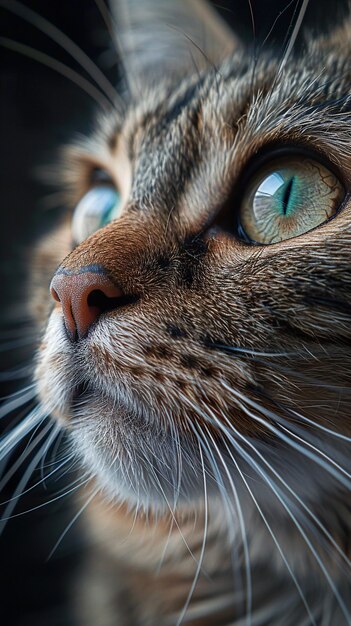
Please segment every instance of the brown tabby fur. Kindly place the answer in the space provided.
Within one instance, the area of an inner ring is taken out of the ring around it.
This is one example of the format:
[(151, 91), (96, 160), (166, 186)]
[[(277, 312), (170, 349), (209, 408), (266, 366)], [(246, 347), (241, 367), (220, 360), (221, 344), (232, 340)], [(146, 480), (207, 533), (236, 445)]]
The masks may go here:
[[(38, 392), (44, 408), (70, 430), (77, 450), (107, 497), (95, 496), (86, 513), (95, 545), (77, 586), (82, 624), (98, 626), (176, 625), (194, 579), (198, 559), (203, 558), (201, 573), (183, 623), (191, 625), (340, 626), (350, 623), (350, 498), (347, 472), (350, 468), (347, 437), (351, 436), (350, 407), (351, 270), (350, 261), (351, 227), (348, 195), (336, 218), (306, 234), (271, 246), (249, 246), (220, 226), (239, 210), (240, 188), (248, 167), (260, 155), (284, 147), (297, 151), (311, 150), (335, 171), (348, 192), (351, 180), (350, 143), (351, 22), (329, 37), (308, 40), (303, 56), (290, 56), (284, 64), (263, 52), (254, 67), (250, 53), (232, 38), (233, 53), (222, 62), (221, 36), (210, 44), (220, 52), (205, 68), (203, 55), (186, 62), (172, 49), (170, 72), (157, 55), (157, 80), (151, 63), (138, 74), (136, 56), (128, 103), (100, 119), (94, 136), (67, 151), (64, 176), (73, 205), (89, 188), (93, 167), (105, 167), (121, 191), (124, 204), (121, 216), (72, 249), (69, 220), (62, 226), (62, 246), (43, 243), (38, 251), (39, 281), (45, 288), (33, 304), (38, 318), (48, 301), (46, 286), (58, 264), (73, 273), (88, 265), (101, 265), (124, 293), (138, 298), (132, 305), (104, 314), (85, 340), (72, 345), (65, 335), (60, 304), (54, 306), (38, 357), (36, 376)], [(253, 591), (252, 622), (246, 620), (247, 579), (236, 489), (241, 503), (248, 542)], [(280, 498), (273, 494), (267, 475), (279, 490)], [(206, 547), (201, 555), (207, 516), (208, 520)]]

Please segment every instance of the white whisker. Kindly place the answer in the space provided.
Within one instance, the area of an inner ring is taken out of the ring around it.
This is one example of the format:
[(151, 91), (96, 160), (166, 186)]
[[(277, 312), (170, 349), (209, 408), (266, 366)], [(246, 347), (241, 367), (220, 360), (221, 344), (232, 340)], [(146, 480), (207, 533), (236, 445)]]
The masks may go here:
[(50, 552), (48, 556), (47, 561), (49, 561), (63, 540), (74, 524), (83, 513), (84, 511), (89, 505), (93, 499), (98, 493), (100, 489), (97, 487), (87, 499), (83, 505), (75, 515), (62, 533), (59, 538)]
[(278, 76), (286, 64), (287, 61), (291, 53), (293, 47), (295, 43), (301, 28), (302, 24), (309, 2), (309, 0), (303, 0), (296, 22), (286, 50), (282, 60), (278, 72)]
[(102, 109), (109, 110), (111, 109), (111, 105), (108, 99), (96, 88), (87, 80), (74, 70), (63, 63), (32, 47), (6, 37), (0, 36), (0, 45), (10, 50), (12, 50), (30, 58), (52, 69), (66, 78), (79, 87), (91, 97)]
[[(5, 486), (15, 473), (22, 464), (27, 460), (30, 455), (36, 448), (42, 439), (47, 437), (48, 432), (53, 428), (53, 424), (49, 423), (43, 428), (31, 443), (30, 445), (28, 444), (25, 449), (14, 463), (12, 463), (9, 469), (2, 477), (0, 481), (0, 493)], [(1, 502), (0, 504), (5, 504), (5, 502)], [(38, 424), (37, 428), (40, 426)], [(58, 428), (56, 432), (58, 432)]]
[(0, 439), (0, 460), (4, 459), (18, 444), (24, 437), (28, 434), (47, 416), (43, 414), (41, 407), (35, 407), (23, 420), (8, 433)]
[[(39, 448), (39, 450), (34, 456), (20, 480), (11, 499), (8, 503), (0, 519), (0, 536), (5, 528), (6, 523), (11, 517), (12, 512), (14, 509), (22, 493), (30, 479), (32, 475), (34, 470), (38, 464), (47, 445), (47, 441), (45, 441), (43, 445)], [(49, 424), (46, 430), (46, 433), (53, 429), (53, 424)], [(56, 431), (52, 434), (51, 432), (50, 438), (52, 438), (52, 435), (56, 436)]]
[(191, 586), (183, 608), (179, 617), (177, 621), (176, 626), (180, 626), (185, 616), (195, 590), (200, 574), (204, 558), (207, 537), (208, 527), (208, 503), (207, 488), (206, 477), (203, 456), (200, 444), (199, 446), (199, 451), (201, 462), (203, 478), (204, 500), (204, 504), (205, 508), (204, 513), (204, 524), (203, 539), (200, 552), (199, 559), (193, 581)]
[(326, 462), (316, 454), (307, 449), (286, 435), (272, 424), (260, 416), (255, 414), (247, 408), (246, 403), (257, 410), (263, 413), (268, 417), (273, 418), (274, 421), (279, 423), (279, 416), (272, 412), (267, 410), (263, 407), (232, 388), (222, 381), (222, 385), (227, 389), (232, 396), (236, 398), (238, 406), (255, 422), (259, 423), (291, 447), (296, 450), (301, 454), (312, 460), (335, 478), (339, 482), (350, 491), (351, 483), (348, 479), (348, 474), (345, 469), (341, 474), (338, 468), (334, 467), (334, 462), (328, 458), (328, 462)]
[(313, 626), (317, 626), (315, 619), (308, 604), (300, 584), (297, 579), (272, 529), (269, 523), (251, 489), (246, 479), (235, 458), (232, 454), (226, 443), (225, 444), (238, 472), (246, 487), (269, 533), (273, 540), (295, 586)]
[(64, 33), (50, 22), (38, 14), (16, 0), (0, 0), (0, 5), (17, 15), (34, 26), (54, 41), (79, 63), (82, 68), (89, 74), (113, 105), (117, 99), (117, 93), (115, 89), (98, 67), (79, 46)]
[(262, 476), (289, 516), (304, 540), (307, 546), (321, 570), (336, 599), (343, 614), (348, 624), (351, 624), (351, 616), (331, 576), (306, 533), (286, 502), (273, 482), (264, 471), (259, 464), (254, 461), (242, 448), (236, 441), (236, 448), (241, 451), (242, 454), (246, 460), (250, 459), (250, 464)]

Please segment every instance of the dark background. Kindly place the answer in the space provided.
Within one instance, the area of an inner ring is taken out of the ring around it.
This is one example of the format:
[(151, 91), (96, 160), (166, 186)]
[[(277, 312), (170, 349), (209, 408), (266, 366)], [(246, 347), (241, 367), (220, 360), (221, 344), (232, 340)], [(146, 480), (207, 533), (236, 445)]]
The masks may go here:
[[(35, 239), (54, 223), (63, 207), (58, 204), (55, 189), (49, 188), (39, 178), (38, 171), (41, 166), (54, 162), (59, 147), (79, 132), (88, 133), (94, 118), (95, 104), (81, 89), (64, 77), (34, 60), (0, 45), (0, 271), (2, 327), (0, 334), (0, 363), (3, 371), (29, 363), (36, 343), (28, 320), (24, 319), (28, 255)], [(75, 626), (76, 622), (68, 601), (73, 575), (84, 557), (84, 537), (78, 521), (68, 533), (51, 559), (47, 560), (50, 551), (77, 511), (77, 505), (72, 497), (66, 496), (51, 504), (45, 504), (61, 490), (67, 488), (74, 475), (68, 475), (33, 490), (23, 497), (15, 510), (16, 514), (40, 505), (36, 511), (11, 519), (0, 538), (0, 621), (3, 626)], [(31, 0), (22, 3), (58, 27), (86, 52), (116, 85), (118, 77), (118, 64), (105, 24), (94, 0)], [(285, 39), (291, 32), (300, 2), (295, 0), (252, 0), (256, 48), (269, 36), (266, 45), (275, 46), (278, 55), (283, 53)], [(5, 37), (34, 48), (87, 76), (75, 61), (45, 34), (3, 6), (0, 0), (0, 38)], [(250, 44), (254, 44), (252, 20), (248, 0), (219, 0), (216, 4), (222, 14)], [(314, 1), (310, 2), (305, 21), (305, 27), (326, 29), (342, 19), (347, 2)], [(1, 502), (11, 497), (31, 457), (28, 457), (6, 486), (1, 497)], [(5, 380), (1, 375), (2, 397), (29, 382), (25, 379), (17, 381)], [(5, 432), (11, 423), (22, 416), (18, 410), (2, 419), (0, 429)], [(15, 462), (24, 451), (27, 440), (11, 458), (10, 463)], [(38, 479), (38, 471), (33, 478), (33, 485)], [(13, 1), (10, 5), (15, 10), (17, 5)]]

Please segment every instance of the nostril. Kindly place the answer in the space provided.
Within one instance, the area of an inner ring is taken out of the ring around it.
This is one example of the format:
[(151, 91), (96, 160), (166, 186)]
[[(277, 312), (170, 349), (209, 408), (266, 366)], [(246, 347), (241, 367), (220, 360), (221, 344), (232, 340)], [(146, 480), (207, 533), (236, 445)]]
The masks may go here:
[(88, 296), (87, 301), (88, 307), (95, 307), (101, 311), (99, 312), (104, 312), (111, 311), (118, 308), (132, 304), (138, 301), (139, 296), (135, 295), (126, 295), (122, 294), (117, 296), (109, 296), (101, 290), (93, 290)]
[(91, 292), (88, 296), (87, 301), (88, 307), (94, 307), (98, 308), (102, 312), (109, 311), (113, 310), (119, 306), (120, 302), (122, 296), (115, 297), (106, 295), (102, 290), (96, 289)]
[(51, 294), (51, 295), (55, 301), (60, 302), (60, 299), (58, 294), (56, 290), (55, 290), (52, 286), (50, 290)]

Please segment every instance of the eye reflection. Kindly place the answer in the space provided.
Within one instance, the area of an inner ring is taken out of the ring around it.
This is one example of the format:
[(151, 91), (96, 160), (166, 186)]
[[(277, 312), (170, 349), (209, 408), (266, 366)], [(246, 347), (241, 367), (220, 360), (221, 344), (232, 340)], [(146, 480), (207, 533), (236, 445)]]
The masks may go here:
[(258, 216), (272, 204), (278, 200), (286, 184), (282, 175), (276, 172), (266, 178), (258, 188), (254, 197), (253, 205), (253, 210), (256, 216)]
[(257, 195), (267, 196), (273, 196), (282, 185), (284, 185), (284, 180), (283, 176), (276, 172), (267, 177), (259, 187), (257, 191)]

